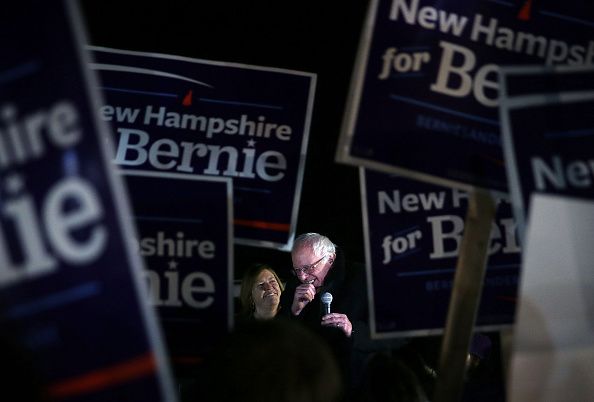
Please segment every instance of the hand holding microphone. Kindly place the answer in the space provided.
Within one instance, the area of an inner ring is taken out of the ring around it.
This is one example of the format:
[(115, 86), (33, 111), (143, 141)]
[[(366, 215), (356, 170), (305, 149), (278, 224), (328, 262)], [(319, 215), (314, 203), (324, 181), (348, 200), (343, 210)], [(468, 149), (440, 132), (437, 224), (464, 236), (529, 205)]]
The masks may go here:
[(324, 315), (322, 319), (321, 325), (326, 326), (331, 326), (336, 327), (340, 329), (344, 332), (347, 337), (350, 337), (352, 333), (352, 325), (349, 319), (345, 314), (335, 313), (331, 313), (331, 305), (333, 298), (332, 293), (326, 292), (321, 295), (321, 301), (324, 307)]

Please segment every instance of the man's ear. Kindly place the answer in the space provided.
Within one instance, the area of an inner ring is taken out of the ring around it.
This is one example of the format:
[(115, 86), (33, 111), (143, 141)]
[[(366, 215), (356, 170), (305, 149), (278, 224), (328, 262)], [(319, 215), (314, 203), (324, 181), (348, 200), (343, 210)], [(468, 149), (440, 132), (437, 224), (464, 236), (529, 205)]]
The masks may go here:
[(335, 262), (336, 254), (333, 253), (330, 257), (329, 259), (329, 263), (332, 264), (333, 264), (334, 260)]

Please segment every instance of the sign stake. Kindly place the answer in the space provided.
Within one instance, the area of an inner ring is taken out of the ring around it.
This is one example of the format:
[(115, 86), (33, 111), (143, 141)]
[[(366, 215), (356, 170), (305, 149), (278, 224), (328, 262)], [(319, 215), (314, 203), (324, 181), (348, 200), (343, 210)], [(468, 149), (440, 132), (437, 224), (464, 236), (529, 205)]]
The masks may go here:
[(456, 402), (460, 400), (464, 384), (465, 364), (483, 286), (492, 223), (494, 219), (496, 208), (496, 204), (491, 194), (483, 190), (476, 189), (470, 194), (469, 205), (465, 222), (465, 227), (455, 274), (453, 286), (444, 335), (442, 342), (438, 375), (433, 402)]

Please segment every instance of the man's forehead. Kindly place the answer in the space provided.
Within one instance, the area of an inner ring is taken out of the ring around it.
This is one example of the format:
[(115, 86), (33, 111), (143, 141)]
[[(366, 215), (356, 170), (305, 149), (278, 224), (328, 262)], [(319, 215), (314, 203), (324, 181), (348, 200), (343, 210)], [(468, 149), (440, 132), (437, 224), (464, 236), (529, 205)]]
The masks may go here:
[(306, 245), (302, 245), (293, 250), (292, 255), (293, 258), (303, 258), (316, 257), (316, 256), (312, 247)]

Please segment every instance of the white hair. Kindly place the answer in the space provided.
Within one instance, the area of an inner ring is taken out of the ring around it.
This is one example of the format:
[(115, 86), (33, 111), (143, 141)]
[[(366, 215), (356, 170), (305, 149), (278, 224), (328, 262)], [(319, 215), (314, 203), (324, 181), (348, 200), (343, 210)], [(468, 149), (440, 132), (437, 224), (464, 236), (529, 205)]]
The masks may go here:
[(336, 250), (336, 245), (327, 237), (317, 233), (306, 233), (302, 234), (295, 239), (292, 251), (293, 252), (303, 247), (310, 247), (313, 251), (314, 255), (319, 257), (324, 256), (331, 254), (335, 254)]

